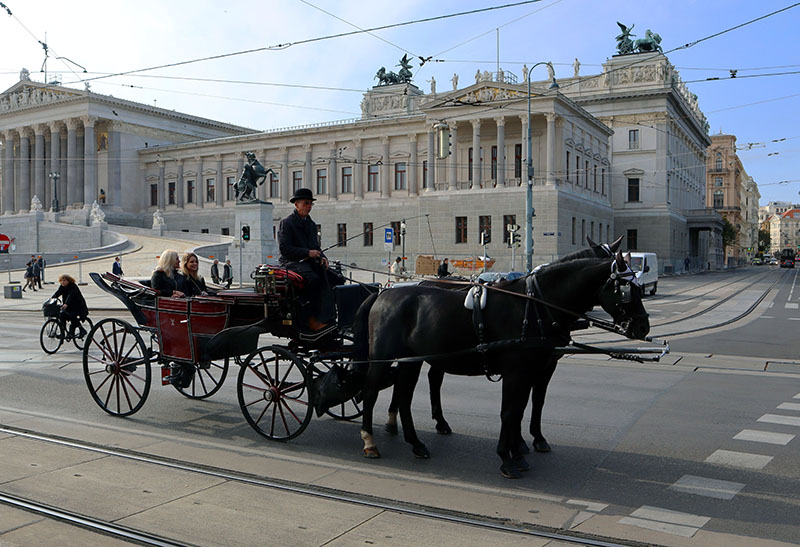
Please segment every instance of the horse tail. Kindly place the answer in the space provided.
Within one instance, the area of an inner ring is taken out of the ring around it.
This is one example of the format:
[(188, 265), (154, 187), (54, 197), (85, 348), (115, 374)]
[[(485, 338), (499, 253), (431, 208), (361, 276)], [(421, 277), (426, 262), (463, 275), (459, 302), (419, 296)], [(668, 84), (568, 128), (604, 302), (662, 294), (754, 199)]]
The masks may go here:
[(354, 366), (358, 370), (365, 371), (367, 367), (369, 356), (369, 313), (378, 296), (378, 292), (370, 295), (361, 305), (358, 309), (355, 316), (353, 324), (354, 350), (354, 360), (358, 363)]

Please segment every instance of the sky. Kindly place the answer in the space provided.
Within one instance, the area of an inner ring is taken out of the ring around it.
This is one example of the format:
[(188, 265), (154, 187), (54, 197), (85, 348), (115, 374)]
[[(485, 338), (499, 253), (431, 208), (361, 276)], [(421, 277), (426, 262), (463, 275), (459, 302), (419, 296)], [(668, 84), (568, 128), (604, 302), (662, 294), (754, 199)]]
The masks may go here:
[[(448, 18), (437, 17), (512, 3), (516, 0), (492, 1), (277, 0), (246, 1), (180, 0), (74, 0), (1, 0), (13, 15), (0, 9), (0, 91), (17, 83), (20, 69), (26, 67), (34, 80), (45, 81), (43, 41), (48, 45), (47, 80), (59, 77), (63, 85), (83, 89), (87, 80), (92, 91), (261, 130), (360, 117), (362, 93), (378, 82), (373, 78), (380, 67), (398, 71), (397, 62), (406, 53), (413, 58), (414, 83), (428, 93), (433, 77), (439, 92), (451, 89), (452, 74), (459, 74), (461, 88), (473, 83), (476, 69), (494, 71), (499, 57), (500, 67), (521, 77), (521, 65), (551, 60), (558, 76), (570, 78), (575, 57), (581, 62), (581, 76), (601, 72), (601, 64), (616, 53), (617, 20), (631, 27), (639, 38), (650, 28), (662, 37), (662, 47), (694, 94), (714, 133), (735, 134), (745, 171), (759, 184), (762, 205), (777, 200), (800, 203), (800, 57), (795, 39), (800, 23), (800, 5), (718, 36), (711, 36), (796, 3), (791, 1), (675, 0), (660, 2), (610, 2), (594, 0), (548, 0)], [(120, 76), (108, 75), (249, 50), (261, 50)], [(439, 18), (368, 33), (359, 30), (428, 18)], [(545, 67), (538, 67), (533, 80), (547, 78)], [(432, 58), (421, 67), (419, 58)]]

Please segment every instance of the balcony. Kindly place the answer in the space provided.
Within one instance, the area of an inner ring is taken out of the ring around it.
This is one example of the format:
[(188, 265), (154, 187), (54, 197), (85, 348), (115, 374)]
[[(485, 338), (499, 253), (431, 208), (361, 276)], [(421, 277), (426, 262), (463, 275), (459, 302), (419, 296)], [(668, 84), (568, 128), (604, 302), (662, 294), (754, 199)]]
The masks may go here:
[(726, 174), (728, 173), (728, 169), (724, 167), (720, 168), (719, 168), (713, 167), (715, 168), (709, 168), (708, 171), (709, 174)]

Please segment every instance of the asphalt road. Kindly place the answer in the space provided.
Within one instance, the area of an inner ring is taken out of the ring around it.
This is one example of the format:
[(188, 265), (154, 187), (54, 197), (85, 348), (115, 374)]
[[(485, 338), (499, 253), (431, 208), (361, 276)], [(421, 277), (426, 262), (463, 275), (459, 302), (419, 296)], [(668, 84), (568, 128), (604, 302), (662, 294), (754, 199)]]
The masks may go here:
[[(494, 453), (499, 427), (500, 386), (478, 378), (446, 377), (442, 402), (454, 435), (437, 436), (428, 417), (427, 381), (419, 381), (414, 406), (417, 427), (433, 456), (428, 460), (415, 460), (404, 441), (378, 430), (375, 436), (384, 458), (370, 462), (360, 456), (359, 424), (315, 417), (305, 433), (289, 443), (271, 443), (259, 437), (246, 424), (239, 411), (232, 374), (221, 391), (208, 401), (189, 401), (169, 386), (154, 385), (145, 407), (133, 417), (121, 419), (105, 415), (90, 399), (81, 371), (79, 354), (72, 346), (46, 357), (37, 346), (41, 317), (31, 313), (1, 312), (0, 327), (7, 341), (0, 357), (0, 410), (62, 419), (67, 437), (77, 423), (108, 431), (110, 437), (143, 433), (165, 435), (197, 443), (212, 443), (360, 470), (493, 491), (524, 500), (538, 497), (564, 504), (587, 502), (587, 513), (613, 515), (623, 538), (631, 530), (659, 530), (660, 537), (691, 537), (699, 530), (800, 544), (800, 524), (797, 519), (800, 491), (800, 390), (800, 343), (795, 334), (800, 288), (794, 291), (798, 271), (754, 267), (738, 271), (661, 279), (658, 294), (646, 300), (654, 334), (681, 330), (687, 325), (707, 325), (749, 307), (774, 281), (777, 285), (752, 313), (734, 325), (670, 338), (673, 360), (649, 365), (565, 357), (552, 380), (544, 414), (544, 431), (554, 451), (528, 457), (533, 469), (520, 481), (503, 480), (498, 472), (499, 460)], [(701, 312), (726, 297), (723, 304), (690, 320), (680, 319)], [(590, 519), (577, 529), (597, 534)], [(377, 409), (388, 407), (388, 393), (383, 393)], [(704, 366), (704, 357), (714, 355), (714, 366)], [(681, 513), (672, 520), (664, 510)], [(788, 417), (781, 424), (771, 416)], [(430, 500), (447, 507), (447, 500)], [(379, 409), (375, 424), (383, 422)]]

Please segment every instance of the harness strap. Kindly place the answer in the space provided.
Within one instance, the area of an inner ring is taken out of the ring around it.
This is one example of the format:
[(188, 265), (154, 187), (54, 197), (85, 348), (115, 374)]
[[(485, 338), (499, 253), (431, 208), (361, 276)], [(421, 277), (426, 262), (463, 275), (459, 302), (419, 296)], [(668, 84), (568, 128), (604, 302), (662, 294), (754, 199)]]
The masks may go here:
[(477, 289), (472, 291), (473, 303), (473, 312), (472, 316), (474, 329), (478, 338), (478, 344), (475, 349), (480, 355), (485, 376), (490, 381), (500, 381), (500, 376), (495, 380), (493, 380), (489, 371), (489, 365), (487, 359), (488, 346), (485, 342), (485, 329), (483, 319), (483, 313), (480, 304), (481, 297), (486, 288), (482, 285), (477, 285)]

